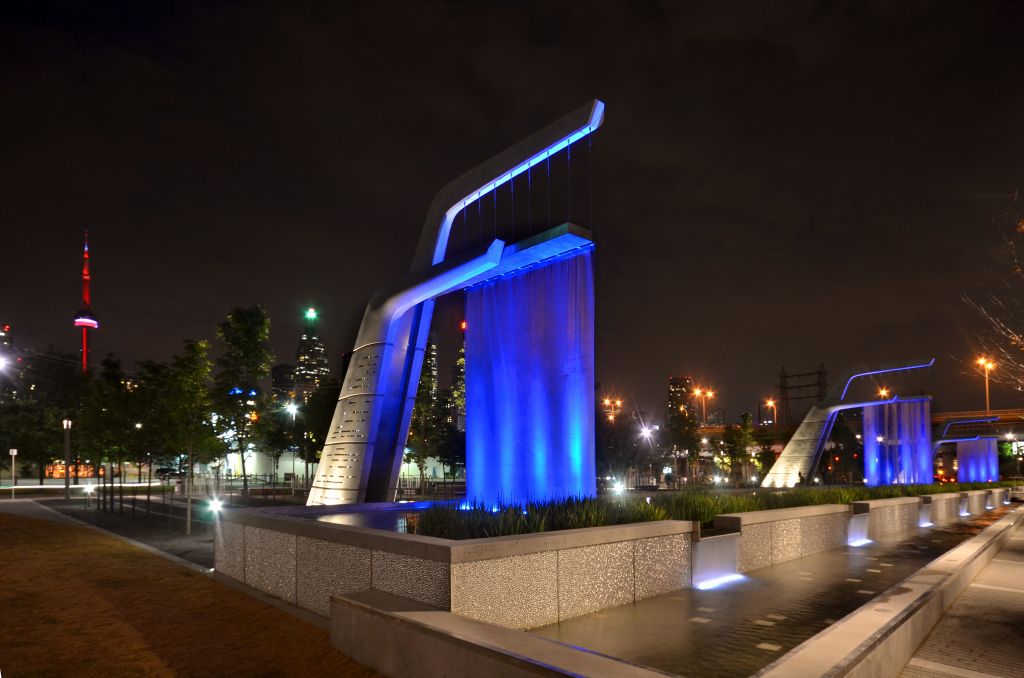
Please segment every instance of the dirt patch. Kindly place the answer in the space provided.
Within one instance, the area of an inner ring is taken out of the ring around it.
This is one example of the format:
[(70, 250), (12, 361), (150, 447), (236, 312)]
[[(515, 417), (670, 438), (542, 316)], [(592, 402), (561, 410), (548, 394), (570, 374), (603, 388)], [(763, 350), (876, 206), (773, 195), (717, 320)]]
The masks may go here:
[(327, 632), (198, 573), (186, 569), (116, 539), (86, 529), (0, 513), (0, 639), (0, 670), (6, 676), (109, 676), (113, 675), (292, 676), (329, 675), (369, 677), (378, 675), (341, 654), (330, 645)]

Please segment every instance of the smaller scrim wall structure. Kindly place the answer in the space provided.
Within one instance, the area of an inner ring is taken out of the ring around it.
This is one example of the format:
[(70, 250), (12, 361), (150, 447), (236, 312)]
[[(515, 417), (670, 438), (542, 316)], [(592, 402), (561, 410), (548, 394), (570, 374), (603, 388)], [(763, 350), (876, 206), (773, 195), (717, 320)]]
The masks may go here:
[(863, 450), (865, 483), (870, 486), (897, 484), (927, 484), (933, 481), (934, 454), (931, 443), (930, 398), (922, 397), (873, 406), (863, 407)]

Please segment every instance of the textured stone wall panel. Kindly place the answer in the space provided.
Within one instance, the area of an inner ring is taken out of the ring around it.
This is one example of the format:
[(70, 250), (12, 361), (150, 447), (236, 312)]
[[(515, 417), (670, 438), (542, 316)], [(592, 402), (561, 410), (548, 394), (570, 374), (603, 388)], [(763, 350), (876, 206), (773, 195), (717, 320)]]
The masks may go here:
[(239, 581), (245, 582), (245, 564), (244, 525), (223, 521), (219, 521), (215, 526), (215, 542), (214, 565), (216, 571)]
[(772, 565), (772, 523), (767, 522), (758, 524), (744, 525), (741, 530), (741, 540), (739, 548), (738, 567), (740, 574)]
[(794, 519), (771, 522), (772, 556), (772, 564), (777, 564), (796, 559), (801, 557), (802, 529), (802, 523), (810, 518), (799, 518)]
[(296, 557), (298, 578), (297, 587), (297, 605), (326, 617), (330, 615), (330, 596), (370, 589), (370, 551), (364, 548), (298, 536), (296, 547)]
[(692, 547), (690, 534), (679, 534), (660, 537), (638, 539), (634, 543), (635, 601), (690, 587), (692, 584), (691, 559)]
[(296, 602), (296, 535), (253, 527), (245, 525), (245, 583), (259, 590), (291, 603)]
[(450, 609), (451, 599), (450, 579), (451, 575), (450, 564), (416, 557), (375, 550), (372, 553), (372, 571), (371, 588), (426, 603), (446, 610)]
[(546, 552), (471, 562), (455, 563), (451, 565), (451, 611), (462, 616), (508, 628), (526, 629), (558, 622), (558, 551)]
[(558, 552), (559, 619), (567, 619), (600, 610), (634, 602), (633, 541), (627, 541), (562, 550)]

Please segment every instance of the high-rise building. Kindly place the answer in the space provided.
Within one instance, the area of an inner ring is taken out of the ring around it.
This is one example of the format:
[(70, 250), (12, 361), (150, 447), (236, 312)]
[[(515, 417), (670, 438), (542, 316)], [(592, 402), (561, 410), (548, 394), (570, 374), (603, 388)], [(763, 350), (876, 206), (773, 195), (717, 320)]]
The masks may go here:
[(330, 375), (326, 349), (318, 337), (317, 324), (318, 315), (315, 309), (311, 307), (306, 312), (305, 317), (306, 325), (299, 342), (296, 354), (296, 364), (294, 370), (294, 385), (296, 396), (307, 402), (309, 395), (319, 387), (322, 382)]
[(295, 369), (294, 365), (282, 363), (274, 366), (271, 371), (272, 387), (272, 397), (276, 400), (292, 400), (295, 396)]
[(721, 408), (708, 408), (705, 425), (708, 426), (724, 426), (726, 422), (725, 410)]
[(696, 386), (691, 376), (675, 376), (668, 379), (667, 413), (682, 411), (688, 412), (691, 416), (700, 417), (699, 404), (694, 394)]

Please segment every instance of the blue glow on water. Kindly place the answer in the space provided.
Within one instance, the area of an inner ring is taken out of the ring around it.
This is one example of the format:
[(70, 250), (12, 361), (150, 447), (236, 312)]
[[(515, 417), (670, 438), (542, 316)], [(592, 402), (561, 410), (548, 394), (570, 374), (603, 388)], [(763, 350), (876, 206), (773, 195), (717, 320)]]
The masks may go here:
[(744, 576), (740, 574), (730, 574), (694, 583), (695, 588), (702, 590), (707, 590), (717, 588), (733, 582), (744, 580)]
[(594, 453), (594, 338), (592, 246), (521, 272), (510, 274), (468, 289), (466, 297), (466, 370), (467, 500), (485, 505), (596, 495)]
[(925, 484), (933, 481), (934, 454), (932, 448), (930, 430), (930, 400), (926, 398), (915, 398), (865, 407), (863, 418), (863, 434), (865, 474), (865, 483), (870, 486), (898, 484)]
[(956, 442), (958, 467), (957, 478), (959, 482), (991, 482), (999, 480), (998, 465), (997, 440), (988, 438), (971, 441)]

